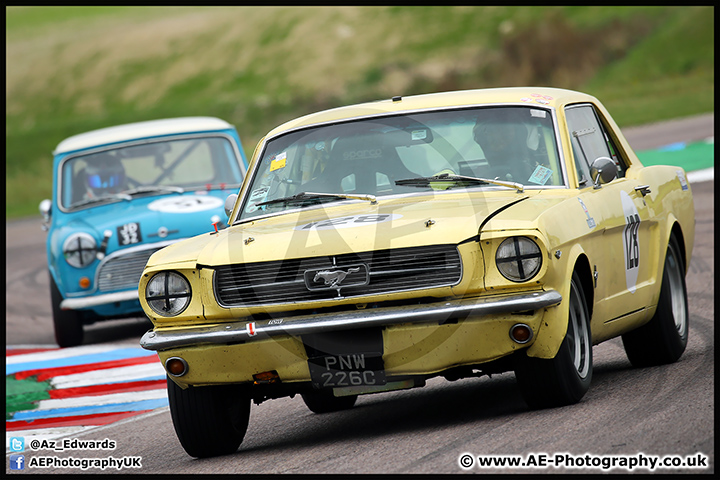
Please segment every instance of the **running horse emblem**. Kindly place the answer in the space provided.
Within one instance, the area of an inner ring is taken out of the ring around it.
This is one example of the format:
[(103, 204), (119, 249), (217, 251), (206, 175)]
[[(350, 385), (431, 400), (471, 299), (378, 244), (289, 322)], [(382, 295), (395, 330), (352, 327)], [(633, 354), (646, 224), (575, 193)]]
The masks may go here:
[(335, 288), (339, 289), (341, 284), (349, 274), (361, 271), (359, 267), (353, 267), (355, 268), (350, 268), (346, 271), (338, 270), (322, 270), (316, 273), (313, 280), (315, 283), (319, 283), (320, 281), (324, 281), (324, 285), (330, 288)]

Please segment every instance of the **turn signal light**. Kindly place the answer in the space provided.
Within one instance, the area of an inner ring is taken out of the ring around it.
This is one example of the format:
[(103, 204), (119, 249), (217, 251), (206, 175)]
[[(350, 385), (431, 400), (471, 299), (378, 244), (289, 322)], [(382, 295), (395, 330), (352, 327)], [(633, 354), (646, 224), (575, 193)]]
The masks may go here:
[(188, 366), (187, 362), (183, 359), (179, 357), (172, 357), (166, 360), (165, 365), (167, 372), (171, 375), (177, 377), (184, 375), (188, 370)]
[(520, 344), (524, 344), (528, 342), (532, 339), (533, 333), (532, 329), (528, 325), (524, 324), (515, 324), (510, 330), (510, 337), (516, 342)]
[(89, 278), (87, 277), (81, 277), (79, 281), (79, 286), (84, 289), (85, 289), (89, 288), (91, 283)]
[(280, 383), (280, 378), (277, 371), (272, 371), (264, 372), (253, 375), (254, 382), (256, 385), (263, 384), (267, 384)]

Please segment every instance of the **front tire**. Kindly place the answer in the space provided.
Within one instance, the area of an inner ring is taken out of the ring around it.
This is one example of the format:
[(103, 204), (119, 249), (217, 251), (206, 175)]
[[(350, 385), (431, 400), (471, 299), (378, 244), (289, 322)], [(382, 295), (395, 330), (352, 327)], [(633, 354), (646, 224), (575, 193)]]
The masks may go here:
[(525, 352), (521, 352), (517, 362), (515, 373), (523, 398), (531, 408), (549, 408), (573, 404), (579, 402), (588, 390), (592, 379), (593, 368), (592, 359), (592, 348), (590, 326), (590, 318), (581, 282), (578, 273), (573, 273), (570, 289), (568, 326), (566, 335), (554, 359), (542, 359), (527, 356)]
[(250, 411), (250, 397), (244, 387), (236, 385), (230, 385), (181, 388), (168, 377), (167, 382), (169, 403), (172, 420), (178, 438), (185, 451), (191, 456), (201, 458), (229, 454), (235, 452), (243, 440), (248, 427)]
[(61, 310), (60, 305), (63, 299), (55, 282), (51, 274), (50, 279), (51, 300), (52, 308), (54, 331), (56, 343), (62, 348), (78, 346), (82, 343), (84, 335), (82, 317), (81, 313), (73, 310)]
[(335, 397), (332, 393), (332, 391), (319, 391), (315, 392), (305, 393), (301, 395), (304, 402), (311, 411), (318, 414), (327, 413), (349, 409), (353, 407), (358, 397), (357, 395), (344, 396), (340, 397)]
[(674, 236), (669, 242), (663, 270), (660, 297), (655, 314), (649, 322), (641, 327), (623, 335), (622, 340), (628, 358), (634, 367), (642, 367), (673, 363), (681, 357), (687, 345), (689, 329), (689, 318), (684, 270), (680, 249)]

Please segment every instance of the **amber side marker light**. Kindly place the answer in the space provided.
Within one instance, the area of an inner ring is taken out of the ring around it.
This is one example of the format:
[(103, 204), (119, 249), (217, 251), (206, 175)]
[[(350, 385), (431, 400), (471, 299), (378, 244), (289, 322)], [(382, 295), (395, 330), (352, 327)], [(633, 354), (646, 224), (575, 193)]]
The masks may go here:
[(524, 324), (515, 324), (510, 330), (510, 335), (511, 339), (520, 344), (524, 344), (528, 342), (532, 339), (533, 333), (532, 329), (528, 325)]
[(280, 378), (276, 370), (264, 372), (253, 375), (254, 383), (257, 385), (261, 384), (265, 384), (280, 383)]
[(183, 359), (179, 357), (172, 357), (167, 359), (165, 363), (165, 367), (168, 373), (173, 376), (178, 377), (184, 375), (188, 370), (188, 366), (187, 362)]

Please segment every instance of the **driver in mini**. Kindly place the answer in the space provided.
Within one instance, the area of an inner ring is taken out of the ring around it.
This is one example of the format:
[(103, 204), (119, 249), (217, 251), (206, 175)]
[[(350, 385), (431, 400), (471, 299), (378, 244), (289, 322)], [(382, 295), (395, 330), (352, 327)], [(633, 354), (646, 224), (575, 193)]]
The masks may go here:
[(91, 156), (87, 158), (85, 167), (86, 187), (85, 198), (97, 198), (106, 195), (121, 192), (126, 189), (126, 177), (124, 168), (120, 160), (113, 156), (105, 153)]

